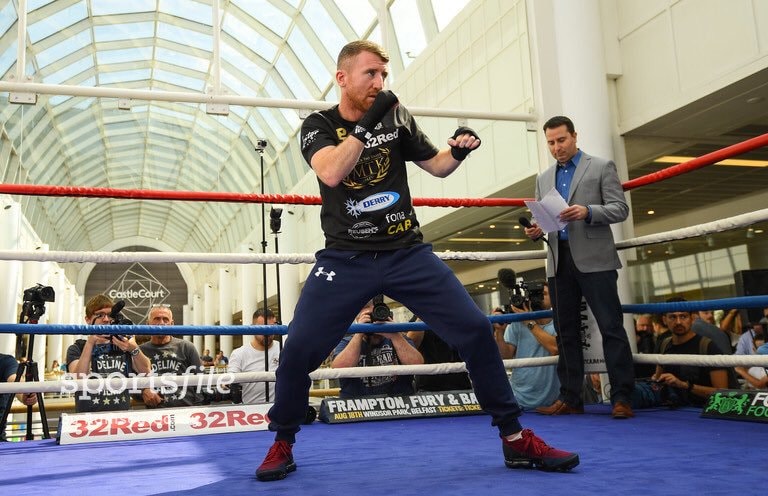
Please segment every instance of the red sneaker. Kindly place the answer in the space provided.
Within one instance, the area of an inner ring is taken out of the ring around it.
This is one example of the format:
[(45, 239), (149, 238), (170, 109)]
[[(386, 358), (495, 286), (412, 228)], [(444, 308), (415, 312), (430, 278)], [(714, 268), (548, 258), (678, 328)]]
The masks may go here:
[(269, 450), (263, 462), (256, 470), (256, 476), (259, 481), (270, 481), (284, 479), (291, 472), (296, 471), (296, 465), (293, 460), (291, 445), (285, 441), (279, 440), (274, 443)]
[(502, 438), (505, 461), (506, 466), (510, 468), (536, 468), (547, 471), (567, 471), (579, 465), (579, 454), (559, 450), (549, 446), (529, 429), (524, 429), (522, 433), (522, 438), (512, 442)]

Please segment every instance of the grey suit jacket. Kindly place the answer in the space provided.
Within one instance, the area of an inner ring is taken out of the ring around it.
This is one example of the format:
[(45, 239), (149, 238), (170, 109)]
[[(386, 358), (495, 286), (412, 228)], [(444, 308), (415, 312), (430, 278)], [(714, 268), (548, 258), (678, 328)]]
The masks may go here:
[[(616, 249), (610, 224), (624, 221), (628, 216), (629, 210), (614, 162), (609, 160), (589, 155), (583, 152), (576, 169), (566, 201), (570, 205), (577, 204), (590, 207), (592, 211), (591, 222), (581, 221), (573, 221), (567, 226), (570, 249), (576, 267), (582, 272), (594, 272), (618, 269), (622, 266)], [(555, 186), (556, 169), (557, 163), (539, 174), (536, 181), (536, 195), (537, 201)], [(548, 253), (547, 276), (554, 277), (558, 250), (557, 232), (548, 233), (551, 249)]]

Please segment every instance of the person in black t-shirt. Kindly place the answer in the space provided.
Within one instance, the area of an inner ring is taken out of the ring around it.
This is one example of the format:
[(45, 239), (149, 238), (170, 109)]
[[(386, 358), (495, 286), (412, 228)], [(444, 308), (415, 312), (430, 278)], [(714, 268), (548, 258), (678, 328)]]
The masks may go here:
[[(345, 336), (333, 352), (332, 368), (421, 364), (425, 361), (421, 354), (415, 347), (413, 342), (400, 332), (384, 332), (386, 329), (383, 323), (378, 323), (382, 326), (381, 333), (358, 333)], [(347, 398), (385, 394), (390, 396), (410, 394), (414, 394), (413, 375), (398, 375), (394, 376), (377, 376), (358, 378), (340, 378), (340, 397)], [(355, 321), (359, 324), (371, 323), (371, 315), (374, 305), (372, 301), (362, 308)]]
[(475, 130), (460, 126), (447, 141), (448, 149), (437, 150), (393, 92), (384, 89), (389, 57), (381, 46), (369, 41), (353, 41), (343, 47), (337, 59), (336, 82), (340, 89), (340, 104), (306, 117), (301, 130), (301, 152), (317, 177), (322, 200), (321, 221), (327, 247), (316, 254), (316, 260), (299, 297), (276, 374), (276, 400), (269, 412), (270, 430), (276, 431), (275, 442), (255, 474), (261, 481), (282, 479), (296, 469), (291, 447), (308, 411), (309, 373), (319, 366), (343, 337), (360, 308), (376, 294), (383, 294), (402, 303), (423, 319), (441, 338), (457, 347), (475, 384), (475, 396), (501, 434), (506, 464), (511, 467), (535, 466), (564, 471), (578, 465), (578, 455), (550, 448), (529, 430), (523, 430), (518, 418), (522, 412), (513, 395), (487, 319), (447, 265), (434, 255), (431, 246), (422, 242), (422, 235), (411, 200), (406, 162), (411, 161), (431, 175), (442, 178), (452, 174), (481, 142)]
[[(124, 336), (116, 334), (91, 334), (88, 338), (78, 340), (67, 349), (66, 358), (69, 373), (78, 378), (85, 378), (91, 373), (105, 378), (114, 373), (122, 374), (127, 377), (133, 374), (147, 374), (151, 372), (150, 361), (141, 351), (133, 336)], [(131, 408), (129, 390), (118, 391), (106, 388), (100, 392), (82, 391), (77, 393), (76, 402), (76, 412), (124, 410)], [(113, 325), (111, 314), (113, 302), (109, 297), (100, 294), (95, 296), (88, 301), (85, 308), (85, 320), (88, 325)]]
[[(653, 379), (677, 390), (678, 396), (693, 405), (702, 406), (710, 394), (718, 389), (739, 388), (731, 377), (727, 368), (705, 367), (686, 365), (658, 365)], [(704, 351), (701, 343), (701, 339), (709, 339), (695, 333), (692, 328), (694, 318), (691, 312), (685, 311), (672, 311), (665, 314), (665, 320), (672, 333), (668, 343), (661, 343), (660, 350), (662, 354), (718, 355), (722, 353), (714, 341), (709, 340)], [(671, 298), (666, 302), (685, 302), (684, 298)]]
[[(407, 335), (422, 355), (426, 364), (446, 363), (463, 361), (456, 349), (445, 342), (431, 329), (421, 331), (409, 331)], [(415, 375), (415, 387), (417, 392), (425, 391), (430, 392), (458, 390), (472, 390), (472, 385), (466, 372), (430, 375)], [(415, 315), (410, 322), (419, 320)]]

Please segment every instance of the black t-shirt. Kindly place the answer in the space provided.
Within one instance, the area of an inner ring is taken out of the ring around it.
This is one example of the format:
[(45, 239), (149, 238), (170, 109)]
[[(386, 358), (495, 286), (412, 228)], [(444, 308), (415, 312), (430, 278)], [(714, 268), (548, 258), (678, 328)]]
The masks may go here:
[[(727, 370), (729, 381), (728, 388), (738, 389), (738, 383), (733, 383), (732, 374), (728, 369), (723, 367), (708, 367), (689, 365), (662, 365), (663, 371), (673, 374), (682, 381), (688, 381), (694, 384), (713, 387), (710, 376), (710, 372), (716, 370)], [(663, 354), (675, 354), (700, 355), (700, 343), (702, 336), (696, 334), (693, 338), (681, 344), (677, 345), (670, 342)], [(710, 340), (707, 346), (707, 355), (721, 355), (722, 353), (716, 343)], [(694, 405), (701, 406), (706, 402), (706, 399), (690, 393), (688, 395), (688, 402)]]
[[(386, 114), (380, 123), (376, 125), (354, 169), (338, 186), (331, 188), (318, 179), (322, 201), (321, 223), (326, 239), (326, 247), (345, 250), (387, 250), (403, 248), (421, 242), (422, 238), (407, 181), (406, 161), (424, 161), (436, 156), (438, 150), (420, 129), (410, 113), (401, 105)], [(301, 132), (302, 152), (308, 164), (317, 151), (328, 146), (336, 146), (351, 135), (356, 123), (343, 120), (337, 107), (314, 113), (305, 119)]]
[[(341, 388), (340, 394), (341, 398), (351, 398), (378, 395), (387, 395), (391, 396), (413, 394), (413, 375), (399, 375), (397, 376), (377, 376), (358, 378), (343, 378), (339, 380)], [(377, 345), (372, 346), (365, 340), (361, 345), (360, 357), (357, 366), (383, 366), (400, 364), (399, 358), (390, 339), (384, 338)], [(333, 353), (334, 357), (343, 351), (352, 339), (352, 335), (347, 335), (337, 346)], [(409, 338), (405, 338), (412, 345), (414, 344)]]
[[(132, 373), (130, 355), (110, 344), (98, 344), (93, 347), (93, 351), (90, 362), (90, 373), (106, 378), (113, 373), (118, 373), (127, 377)], [(106, 387), (99, 393), (87, 391), (78, 392), (76, 398), (76, 412), (87, 412), (124, 410), (130, 409), (130, 400), (129, 391), (125, 390), (121, 392)], [(68, 366), (75, 360), (81, 359), (81, 355), (84, 348), (85, 340), (78, 340), (67, 349), (66, 362)]]
[[(467, 373), (462, 372), (456, 373), (433, 375), (415, 376), (416, 387), (417, 391), (439, 391), (462, 390), (473, 389)], [(424, 364), (431, 364), (463, 361), (456, 350), (452, 348), (440, 338), (431, 330), (426, 330), (421, 343), (419, 349), (424, 359)]]

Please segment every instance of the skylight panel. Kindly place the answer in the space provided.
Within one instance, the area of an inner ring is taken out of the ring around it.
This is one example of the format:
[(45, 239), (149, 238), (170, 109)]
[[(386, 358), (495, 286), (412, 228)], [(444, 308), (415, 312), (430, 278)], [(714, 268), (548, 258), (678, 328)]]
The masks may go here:
[(165, 0), (160, 0), (159, 7), (159, 11), (173, 15), (177, 17), (188, 19), (208, 26), (212, 26), (212, 10), (210, 6), (191, 1)]
[(376, 17), (376, 12), (369, 2), (357, 0), (334, 0), (337, 5), (359, 37), (362, 37), (366, 31), (374, 21)]
[(150, 79), (150, 69), (142, 69), (138, 70), (119, 71), (109, 72), (103, 72), (99, 73), (99, 81), (101, 85), (120, 83), (135, 81), (147, 80)]
[(36, 57), (39, 67), (44, 67), (76, 51), (85, 47), (91, 43), (91, 36), (89, 30), (84, 30), (37, 54)]
[(44, 77), (43, 82), (47, 84), (63, 84), (71, 78), (93, 67), (94, 63), (91, 56), (86, 56), (77, 61), (70, 64), (62, 69)]
[(247, 56), (226, 43), (221, 43), (221, 58), (229, 63), (241, 71), (259, 84), (263, 81), (266, 76), (266, 71), (260, 67), (257, 63), (248, 58)]
[(157, 37), (177, 43), (208, 51), (212, 51), (212, 35), (208, 34), (204, 34), (188, 29), (161, 22), (158, 24)]
[(275, 65), (280, 74), (280, 75), (293, 93), (296, 99), (303, 100), (308, 100), (312, 99), (312, 95), (296, 72), (293, 67), (284, 55), (280, 55)]
[[(323, 47), (314, 48), (309, 43), (300, 29), (294, 29), (289, 37), (288, 42), (294, 52), (301, 55), (300, 59), (305, 68), (310, 75), (317, 86), (321, 89), (328, 85), (331, 79), (331, 75), (327, 67), (322, 63), (320, 55), (314, 56), (304, 56), (304, 54), (313, 54), (318, 50), (326, 51)], [(323, 55), (329, 55), (324, 52)]]
[(203, 72), (207, 72), (211, 61), (201, 58), (186, 54), (173, 50), (161, 47), (155, 49), (155, 56), (157, 60), (182, 67)]
[(242, 1), (233, 0), (234, 4), (274, 32), (283, 38), (291, 24), (291, 20), (285, 13), (273, 6), (271, 2), (264, 0), (240, 0)]
[(35, 43), (53, 34), (66, 28), (87, 17), (87, 9), (84, 2), (79, 2), (59, 11), (54, 15), (46, 17), (43, 19), (27, 26), (27, 31), (31, 42)]
[(155, 69), (154, 72), (154, 80), (163, 81), (170, 84), (186, 87), (198, 91), (204, 91), (205, 80), (195, 78), (172, 72), (159, 69)]
[(312, 21), (309, 25), (313, 26), (317, 35), (330, 54), (333, 54), (334, 59), (343, 46), (348, 42), (332, 18), (325, 9), (320, 2), (307, 2), (303, 9), (302, 13), (305, 18)]
[(150, 38), (154, 37), (155, 31), (155, 26), (153, 22), (137, 22), (133, 23), (126, 23), (103, 25), (98, 25), (93, 27), (95, 42), (105, 42), (123, 40), (134, 40), (144, 38)]
[(156, 0), (136, 0), (126, 1), (104, 0), (91, 0), (91, 4), (92, 14), (95, 16), (147, 12), (151, 12), (155, 11), (156, 4)]
[(9, 1), (7, 3), (0, 12), (0, 36), (4, 35), (10, 27), (14, 25), (17, 19), (17, 15), (15, 7), (13, 2)]
[(140, 47), (136, 48), (131, 48), (112, 50), (99, 50), (96, 54), (97, 63), (101, 65), (110, 64), (115, 64), (128, 62), (147, 61), (151, 60), (152, 56), (152, 47)]
[(231, 35), (236, 39), (242, 41), (244, 45), (250, 47), (254, 52), (259, 54), (266, 60), (271, 62), (275, 57), (277, 53), (277, 48), (264, 37), (249, 26), (233, 16), (226, 16), (223, 25), (223, 30)]

